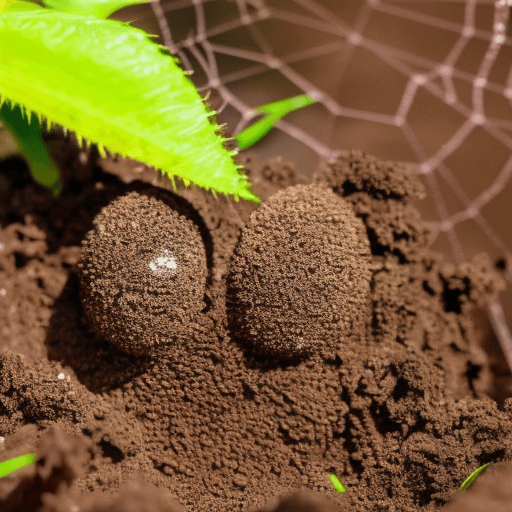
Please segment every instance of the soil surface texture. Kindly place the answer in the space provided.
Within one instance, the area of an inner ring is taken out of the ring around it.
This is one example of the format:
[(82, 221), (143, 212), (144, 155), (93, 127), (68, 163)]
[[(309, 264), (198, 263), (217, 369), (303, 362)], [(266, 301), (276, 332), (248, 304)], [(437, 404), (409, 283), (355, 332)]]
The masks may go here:
[[(413, 204), (425, 195), (420, 182), (399, 165), (353, 151), (319, 168), (310, 180), (297, 174), (291, 165), (276, 159), (261, 165), (248, 159), (243, 162), (262, 204), (236, 202), (197, 188), (171, 190), (155, 172), (131, 162), (74, 150), (69, 142), (56, 137), (48, 142), (65, 172), (66, 187), (58, 199), (33, 182), (22, 159), (9, 157), (0, 167), (0, 461), (29, 452), (37, 453), (37, 463), (0, 480), (0, 510), (40, 512), (144, 511), (165, 512), (389, 512), (512, 510), (512, 399), (499, 396), (479, 319), (487, 294), (498, 293), (503, 285), (499, 274), (484, 255), (456, 268), (428, 249), (430, 233)], [(484, 463), (493, 463), (463, 494), (458, 488), (468, 475)], [(347, 489), (343, 494), (334, 489), (329, 475), (335, 475)]]

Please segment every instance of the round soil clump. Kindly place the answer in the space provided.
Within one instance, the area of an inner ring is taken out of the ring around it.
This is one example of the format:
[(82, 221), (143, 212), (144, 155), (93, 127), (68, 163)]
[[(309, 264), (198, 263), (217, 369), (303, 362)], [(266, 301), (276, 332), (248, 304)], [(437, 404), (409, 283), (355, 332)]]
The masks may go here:
[(229, 322), (235, 337), (248, 344), (255, 354), (286, 359), (293, 359), (324, 352), (332, 357), (343, 344), (344, 337), (351, 335), (362, 335), (362, 325), (367, 319), (370, 288), (370, 247), (363, 225), (346, 202), (326, 187), (315, 185), (297, 185), (277, 193), (252, 214), (248, 223), (243, 229), (232, 259), (229, 273), (227, 302)]
[(86, 235), (78, 268), (84, 312), (94, 332), (121, 350), (134, 355), (150, 355), (155, 354), (186, 335), (186, 331), (191, 319), (204, 308), (203, 300), (207, 276), (206, 256), (203, 241), (197, 227), (192, 221), (181, 215), (162, 200), (149, 194), (131, 192), (103, 208), (93, 222), (94, 228)]

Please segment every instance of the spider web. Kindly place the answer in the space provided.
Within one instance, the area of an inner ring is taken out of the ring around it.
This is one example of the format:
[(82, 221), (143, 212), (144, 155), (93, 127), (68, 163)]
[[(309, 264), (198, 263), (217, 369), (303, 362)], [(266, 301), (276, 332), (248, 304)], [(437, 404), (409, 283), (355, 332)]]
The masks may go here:
[[(512, 281), (512, 232), (507, 199), (512, 191), (512, 33), (510, 19), (512, 0), (401, 0), (352, 0), (346, 3), (339, 0), (154, 0), (148, 5), (121, 11), (120, 18), (135, 20), (133, 24), (159, 36), (159, 41), (177, 55), (200, 91), (207, 95), (229, 137), (237, 134), (258, 117), (257, 106), (305, 92), (318, 103), (293, 113), (277, 123), (272, 133), (251, 150), (262, 158), (280, 156), (295, 163), (302, 172), (310, 175), (319, 163), (354, 147), (380, 158), (406, 162), (428, 187), (429, 199), (419, 206), (435, 233), (433, 248), (450, 255), (458, 265), (485, 251), (502, 267), (509, 285)], [(512, 365), (512, 339), (507, 324), (512, 324), (512, 294), (510, 285), (505, 292), (488, 300), (489, 319), (511, 369)]]

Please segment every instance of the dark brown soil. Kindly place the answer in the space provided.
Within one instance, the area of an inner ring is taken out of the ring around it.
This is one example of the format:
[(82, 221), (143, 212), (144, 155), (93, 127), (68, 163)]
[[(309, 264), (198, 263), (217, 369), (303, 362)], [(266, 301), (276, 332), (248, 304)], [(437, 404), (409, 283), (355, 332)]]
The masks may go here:
[[(79, 154), (57, 139), (53, 148), (66, 170), (66, 187), (58, 200), (32, 182), (23, 161), (13, 157), (0, 163), (0, 431), (0, 460), (38, 449), (38, 463), (0, 480), (0, 510), (63, 511), (312, 512), (432, 511), (456, 497), (444, 511), (512, 510), (510, 465), (495, 466), (495, 478), (484, 473), (465, 494), (458, 491), (461, 482), (480, 465), (512, 460), (512, 399), (494, 402), (493, 377), (477, 320), (486, 293), (497, 293), (503, 283), (484, 256), (456, 268), (428, 250), (429, 235), (412, 202), (425, 194), (417, 180), (398, 165), (353, 152), (318, 170), (310, 184), (279, 159), (262, 165), (245, 162), (256, 193), (264, 200), (262, 206), (219, 198), (197, 188), (172, 192), (148, 187), (162, 180), (126, 161), (105, 160), (97, 167), (94, 155)], [(333, 489), (328, 474), (335, 474), (348, 490), (342, 494)]]

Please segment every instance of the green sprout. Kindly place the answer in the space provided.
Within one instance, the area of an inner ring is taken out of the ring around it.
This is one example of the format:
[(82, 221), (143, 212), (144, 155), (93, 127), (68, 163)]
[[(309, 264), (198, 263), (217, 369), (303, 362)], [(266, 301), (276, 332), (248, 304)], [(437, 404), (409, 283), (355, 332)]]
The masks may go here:
[(467, 489), (480, 474), (485, 471), (485, 469), (491, 465), (491, 463), (486, 463), (478, 468), (467, 477), (462, 484), (459, 491), (463, 492), (467, 490)]
[(239, 148), (243, 150), (248, 148), (255, 144), (271, 131), (277, 121), (278, 121), (286, 115), (294, 111), (305, 107), (315, 103), (316, 101), (312, 99), (306, 94), (305, 94), (281, 100), (260, 106), (255, 109), (258, 113), (265, 116), (247, 128), (237, 135), (236, 138)]
[(36, 455), (33, 453), (29, 453), (0, 462), (0, 478), (7, 476), (16, 471), (22, 468), (30, 465), (36, 463)]
[(346, 489), (338, 478), (333, 474), (329, 474), (329, 477), (331, 481), (333, 488), (340, 493), (345, 493)]
[(156, 44), (146, 32), (119, 21), (101, 18), (121, 7), (138, 1), (47, 0), (50, 10), (25, 0), (0, 0), (0, 105), (9, 103), (10, 113), (2, 108), (1, 114), (5, 124), (21, 140), (20, 145), (36, 180), (58, 193), (61, 181), (56, 179), (57, 168), (41, 150), (40, 133), (44, 118), (48, 130), (54, 123), (74, 132), (79, 143), (96, 144), (101, 155), (105, 156), (104, 146), (113, 152), (162, 170), (172, 181), (176, 175), (187, 185), (192, 183), (213, 191), (256, 202), (260, 201), (251, 191), (247, 177), (239, 172), (240, 166), (232, 160), (237, 151), (225, 149), (226, 139), (219, 135), (220, 128), (210, 120), (214, 112), (209, 111), (200, 95), (166, 47)]

